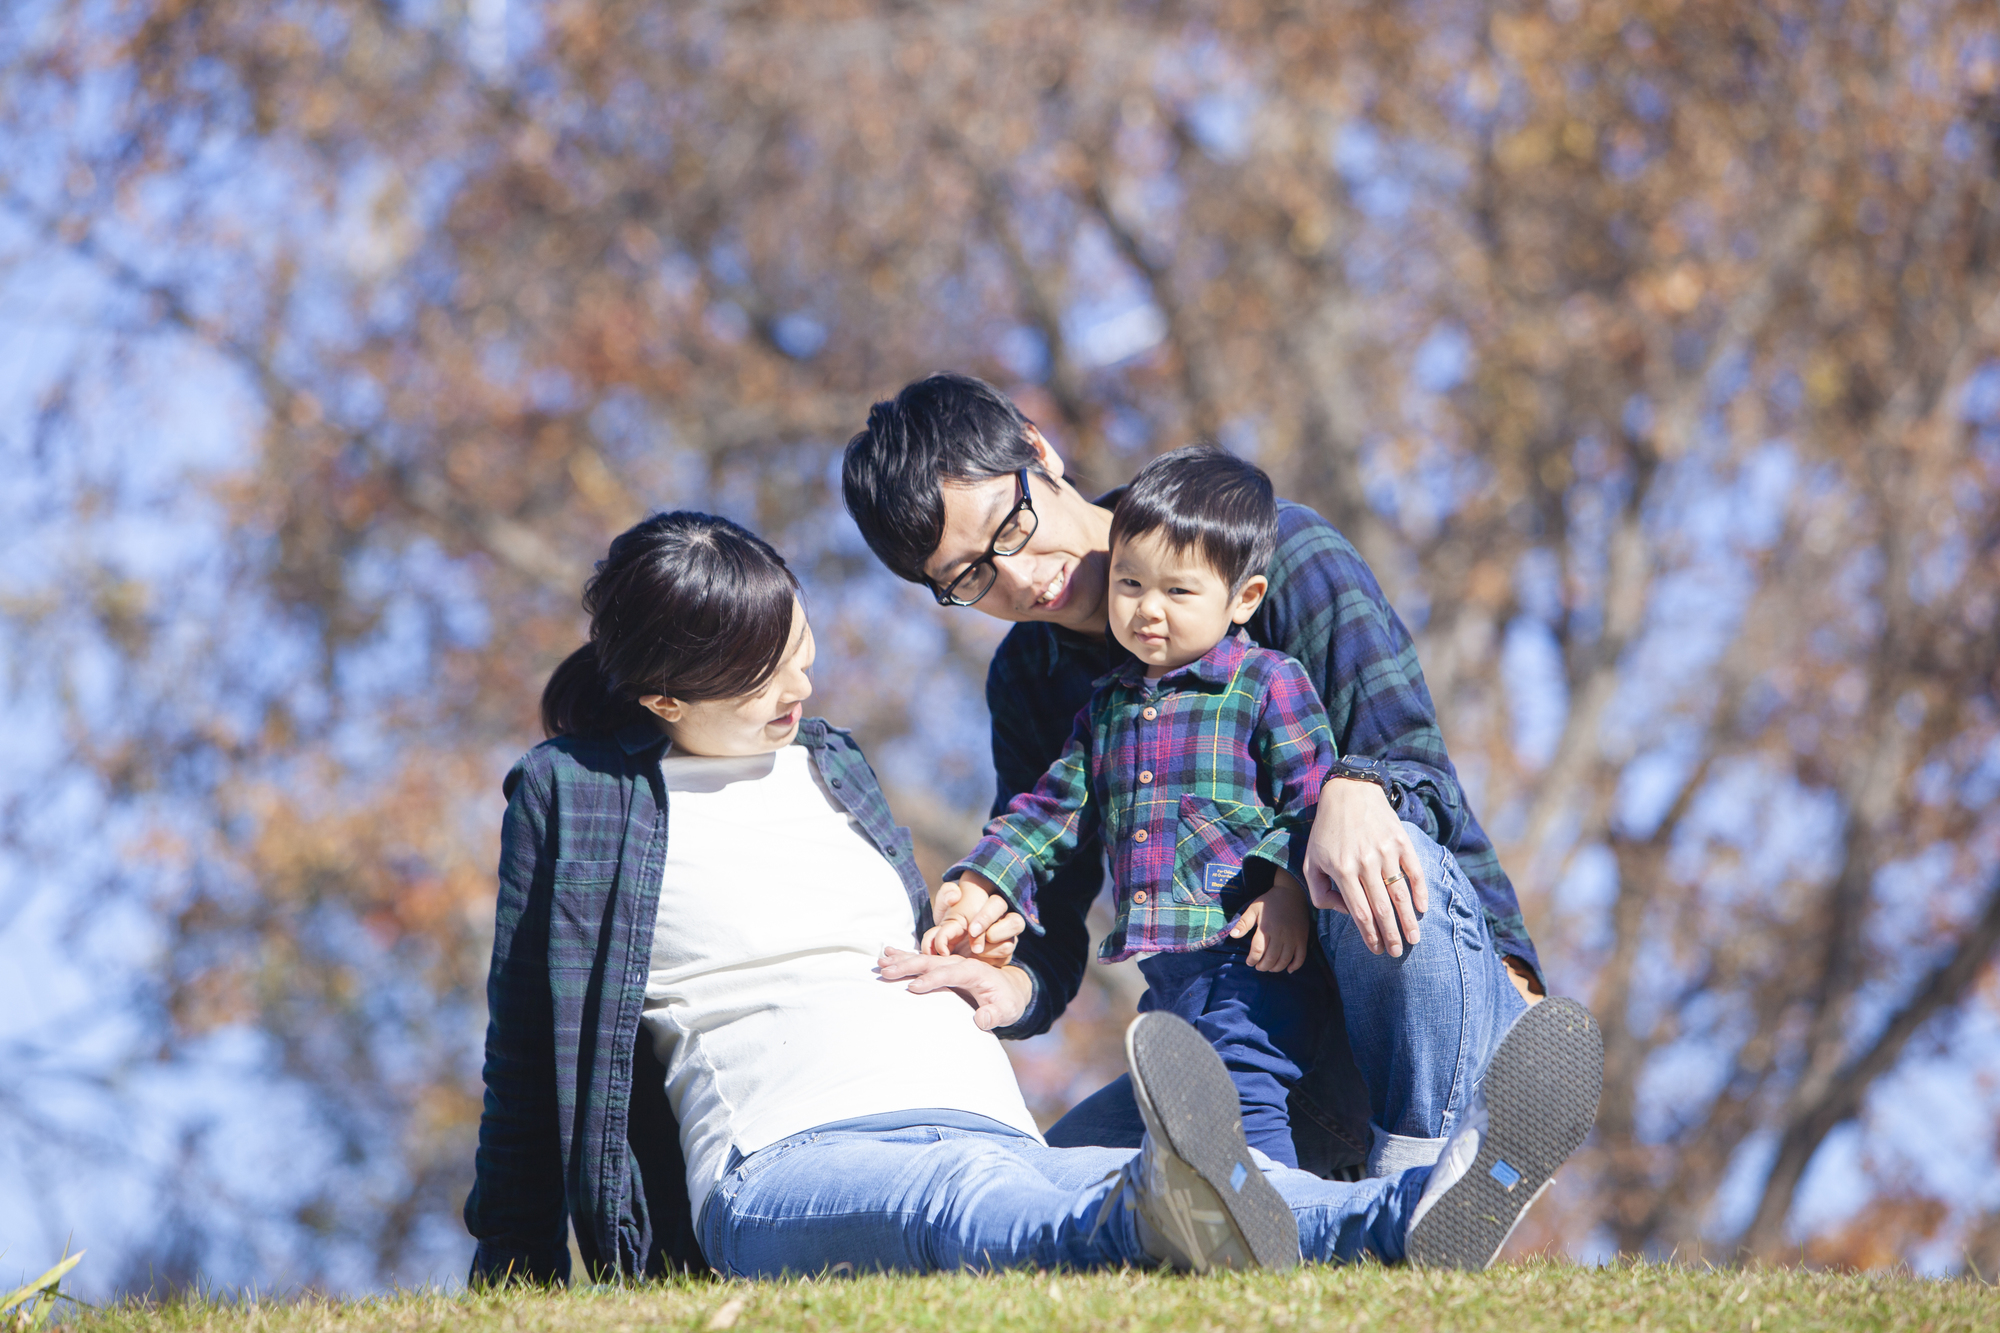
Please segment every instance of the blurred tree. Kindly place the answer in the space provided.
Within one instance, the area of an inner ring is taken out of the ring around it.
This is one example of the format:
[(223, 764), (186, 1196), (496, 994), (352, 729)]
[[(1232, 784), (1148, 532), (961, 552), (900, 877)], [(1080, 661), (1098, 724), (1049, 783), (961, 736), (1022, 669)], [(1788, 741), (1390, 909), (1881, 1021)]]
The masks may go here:
[[(167, 580), (91, 538), (16, 572), (6, 603), (17, 692), (60, 701), (70, 742), (121, 839), (84, 911), (120, 896), (164, 918), (140, 1012), (163, 1057), (232, 1030), (258, 1031), (342, 1147), (289, 1218), (308, 1281), (384, 1280), (456, 1244), (452, 1217), (468, 1175), (497, 778), (532, 731), (540, 680), (581, 634), (576, 589), (609, 534), (654, 506), (704, 505), (753, 522), (802, 566), (822, 633), (825, 711), (862, 733), (935, 869), (976, 829), (987, 788), (978, 684), (996, 629), (884, 579), (840, 516), (829, 468), (870, 401), (931, 368), (966, 368), (1007, 385), (1095, 481), (1121, 482), (1150, 454), (1204, 436), (1253, 456), (1354, 538), (1412, 621), (1454, 751), (1519, 883), (1558, 988), (1587, 996), (1605, 1024), (1610, 1068), (1596, 1145), (1528, 1240), (1658, 1251), (1706, 1243), (1782, 1255), (1807, 1163), (1975, 998), (1989, 1030), (2000, 931), (1995, 541), (2000, 513), (2000, 27), (1988, 5), (1618, 0), (1533, 4), (991, 4), (29, 0), (0, 21), (0, 182), (17, 286), (62, 255), (102, 286), (87, 330), (34, 358), (20, 485), (80, 534), (135, 500), (128, 471), (147, 448), (146, 349), (205, 348), (199, 384), (235, 386), (241, 455), (202, 474), (202, 577)], [(1814, 1241), (1829, 1263), (1909, 1258), (2000, 1200), (1941, 1199), (1936, 1178), (1887, 1149), (1871, 1180), (1881, 1200)], [(1106, 1073), (1103, 1031), (1132, 1000), (1115, 979), (1021, 1061), (1050, 1114)], [(66, 857), (65, 840), (10, 830), (17, 856)], [(2000, 1068), (1991, 1039), (1959, 1059)]]

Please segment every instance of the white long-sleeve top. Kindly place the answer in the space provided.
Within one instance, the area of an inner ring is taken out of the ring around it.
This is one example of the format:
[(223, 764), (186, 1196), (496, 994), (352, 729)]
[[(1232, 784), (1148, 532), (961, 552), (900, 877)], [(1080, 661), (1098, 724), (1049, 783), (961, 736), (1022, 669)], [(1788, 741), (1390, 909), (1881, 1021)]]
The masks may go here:
[(945, 1108), (981, 1115), (1039, 1137), (999, 1039), (976, 1028), (966, 1002), (949, 991), (919, 996), (879, 978), (874, 967), (883, 944), (914, 948), (916, 923), (901, 879), (852, 819), (823, 791), (805, 746), (744, 758), (669, 756), (662, 763), (668, 798), (668, 841), (644, 1009), (680, 1130), (690, 1200), (697, 1214), (736, 1149), (746, 1154), (816, 1125), (886, 1112)]

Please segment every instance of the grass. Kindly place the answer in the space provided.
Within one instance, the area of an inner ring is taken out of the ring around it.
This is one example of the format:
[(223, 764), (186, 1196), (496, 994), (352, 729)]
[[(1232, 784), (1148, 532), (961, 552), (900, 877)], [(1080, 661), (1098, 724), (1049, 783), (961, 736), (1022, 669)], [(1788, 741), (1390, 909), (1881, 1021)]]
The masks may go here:
[(1218, 1333), (1491, 1329), (1522, 1333), (1544, 1330), (1911, 1330), (1915, 1333), (2000, 1329), (2000, 1288), (1974, 1282), (1782, 1269), (1709, 1269), (1636, 1262), (1591, 1269), (1561, 1261), (1529, 1260), (1475, 1276), (1374, 1266), (1305, 1269), (1283, 1276), (1227, 1274), (1204, 1278), (1133, 1272), (1074, 1275), (883, 1277), (758, 1284), (686, 1281), (567, 1291), (415, 1292), (355, 1301), (191, 1298), (163, 1304), (126, 1303), (72, 1316), (64, 1324), (78, 1333), (661, 1333), (667, 1330), (810, 1333), (843, 1329), (895, 1333), (1105, 1329)]

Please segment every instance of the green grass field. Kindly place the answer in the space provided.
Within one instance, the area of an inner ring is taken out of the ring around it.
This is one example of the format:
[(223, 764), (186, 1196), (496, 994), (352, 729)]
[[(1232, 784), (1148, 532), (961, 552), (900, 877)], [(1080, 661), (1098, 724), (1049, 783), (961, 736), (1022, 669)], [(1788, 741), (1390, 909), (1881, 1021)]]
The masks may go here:
[(188, 1300), (158, 1305), (128, 1304), (73, 1314), (63, 1322), (78, 1333), (355, 1333), (378, 1330), (436, 1333), (652, 1333), (656, 1330), (925, 1331), (1113, 1329), (1247, 1333), (1251, 1330), (1626, 1330), (1914, 1330), (2000, 1330), (2000, 1289), (1976, 1282), (1786, 1270), (1701, 1269), (1648, 1263), (1591, 1268), (1535, 1259), (1475, 1276), (1373, 1266), (1303, 1270), (1285, 1276), (1229, 1275), (1201, 1278), (1131, 1272), (1091, 1275), (834, 1279), (815, 1282), (734, 1284), (694, 1281), (560, 1292), (410, 1293), (369, 1300)]

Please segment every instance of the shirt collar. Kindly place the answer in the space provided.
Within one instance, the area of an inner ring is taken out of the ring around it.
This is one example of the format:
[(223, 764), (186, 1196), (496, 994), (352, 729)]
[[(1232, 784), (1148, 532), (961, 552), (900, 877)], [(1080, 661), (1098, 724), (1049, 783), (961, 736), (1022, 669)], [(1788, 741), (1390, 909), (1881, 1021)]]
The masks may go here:
[[(616, 732), (614, 738), (626, 754), (638, 754), (652, 747), (663, 745), (668, 739), (664, 731), (648, 721), (635, 721)], [(834, 729), (822, 718), (808, 717), (802, 720), (794, 742), (815, 750), (823, 748), (828, 744), (828, 732)]]
[[(1246, 632), (1237, 626), (1197, 660), (1168, 672), (1155, 683), (1159, 686), (1195, 681), (1226, 686), (1234, 677), (1250, 645)], [(1145, 664), (1128, 654), (1126, 660), (1100, 679), (1099, 683), (1114, 680), (1129, 686), (1141, 687), (1145, 686)]]

